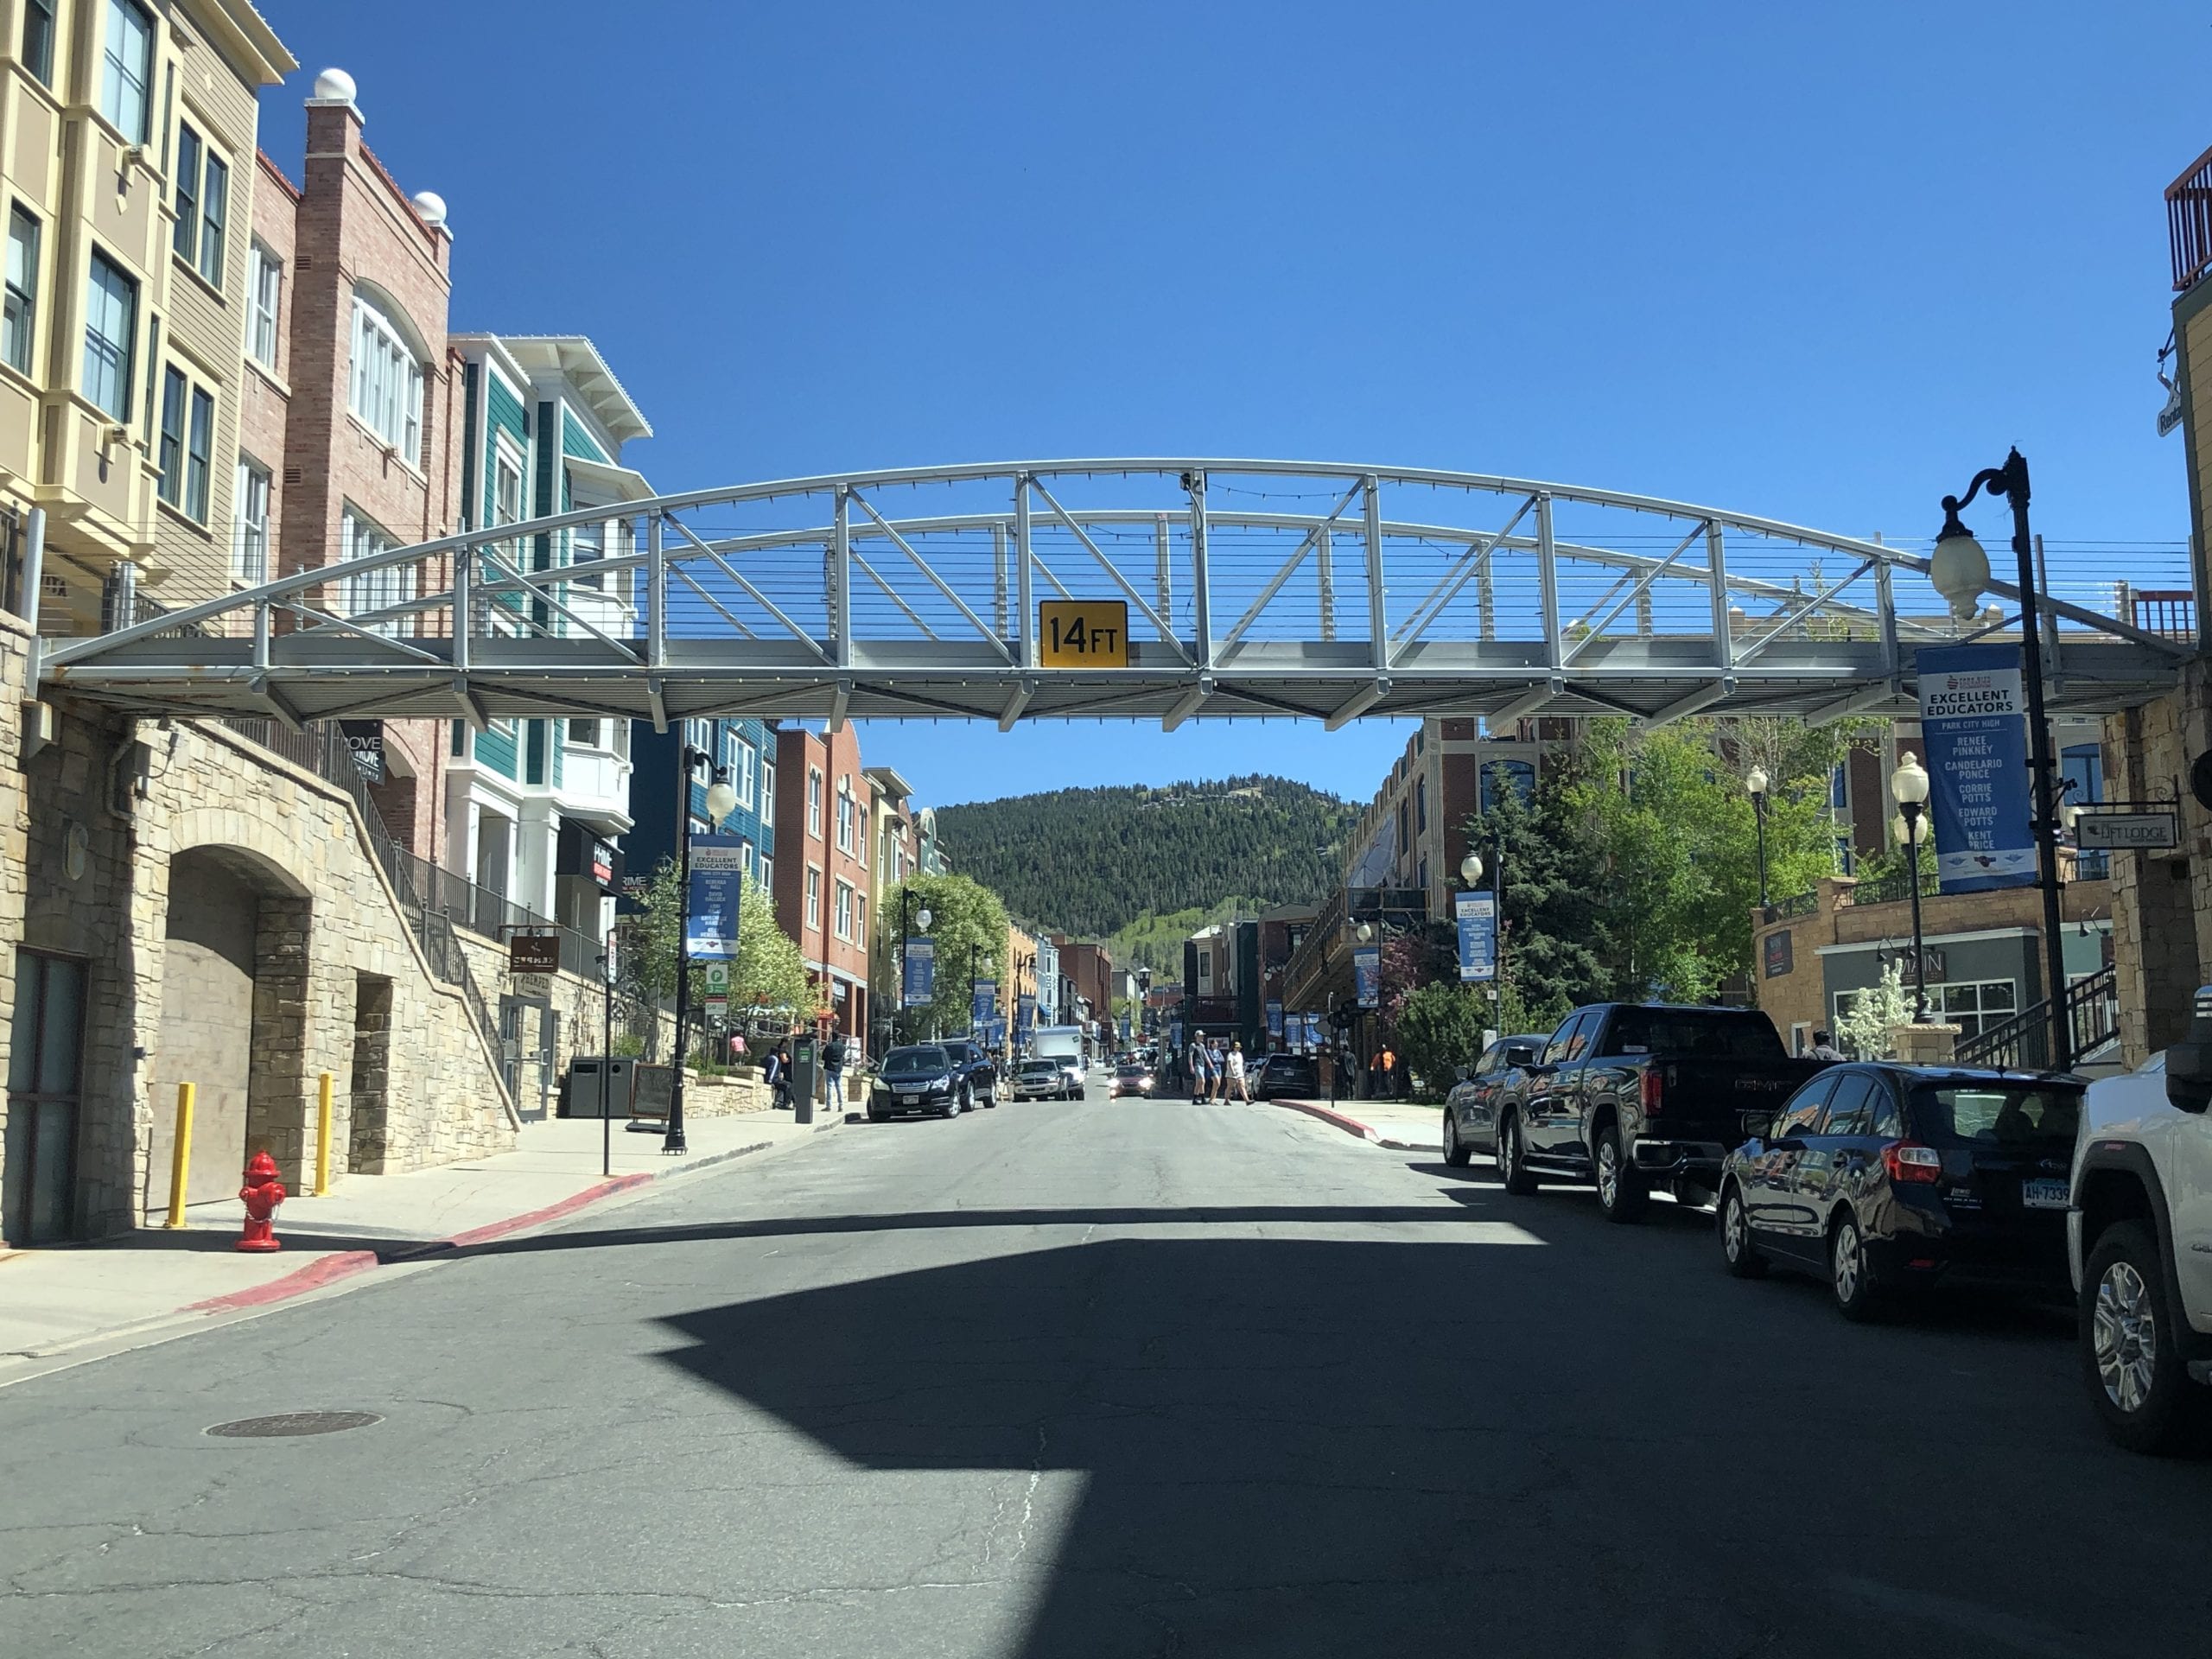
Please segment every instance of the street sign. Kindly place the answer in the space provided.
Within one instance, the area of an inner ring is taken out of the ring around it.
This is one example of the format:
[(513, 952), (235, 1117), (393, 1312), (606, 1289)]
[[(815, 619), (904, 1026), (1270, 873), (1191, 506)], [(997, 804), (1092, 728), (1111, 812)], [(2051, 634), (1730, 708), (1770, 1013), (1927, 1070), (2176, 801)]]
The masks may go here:
[(2179, 843), (2177, 817), (2171, 811), (2106, 812), (2086, 810), (2075, 820), (2075, 831), (2077, 848), (2083, 849), (2167, 850), (2177, 849)]
[(1050, 600), (1039, 601), (1038, 639), (1040, 666), (1051, 668), (1126, 668), (1130, 664), (1126, 601)]
[(730, 988), (730, 964), (723, 961), (711, 961), (705, 964), (702, 976), (705, 997), (709, 1000), (728, 1000)]
[(518, 933), (509, 936), (509, 972), (513, 975), (552, 975), (560, 970), (560, 938), (554, 933)]

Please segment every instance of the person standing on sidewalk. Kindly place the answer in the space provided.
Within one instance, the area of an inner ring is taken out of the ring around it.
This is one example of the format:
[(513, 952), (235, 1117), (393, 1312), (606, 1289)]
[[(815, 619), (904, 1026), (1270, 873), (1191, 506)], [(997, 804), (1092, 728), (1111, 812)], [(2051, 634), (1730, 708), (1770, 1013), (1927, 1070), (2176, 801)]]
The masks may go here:
[(772, 1109), (789, 1109), (791, 1104), (789, 1080), (789, 1062), (783, 1042), (779, 1041), (764, 1059), (763, 1077), (772, 1089)]
[(826, 1081), (825, 1102), (833, 1111), (842, 1112), (845, 1103), (841, 1078), (848, 1059), (848, 1049), (844, 1033), (833, 1030), (824, 1048), (823, 1056)]
[(1194, 1034), (1189, 1046), (1186, 1058), (1192, 1104), (1204, 1103), (1208, 1096), (1208, 1064), (1203, 1038)]
[(1232, 1041), (1226, 1058), (1226, 1074), (1223, 1098), (1226, 1101), (1232, 1089), (1238, 1100), (1249, 1103), (1250, 1098), (1247, 1080), (1246, 1058), (1240, 1040)]

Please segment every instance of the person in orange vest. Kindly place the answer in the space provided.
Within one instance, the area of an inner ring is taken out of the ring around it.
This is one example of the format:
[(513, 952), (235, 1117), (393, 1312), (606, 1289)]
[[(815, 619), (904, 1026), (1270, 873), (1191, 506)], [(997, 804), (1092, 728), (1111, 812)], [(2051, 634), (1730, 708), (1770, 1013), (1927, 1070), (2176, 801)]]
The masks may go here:
[(1378, 1060), (1381, 1074), (1381, 1096), (1385, 1098), (1395, 1096), (1400, 1079), (1397, 1075), (1397, 1058), (1393, 1050), (1386, 1044), (1382, 1050)]

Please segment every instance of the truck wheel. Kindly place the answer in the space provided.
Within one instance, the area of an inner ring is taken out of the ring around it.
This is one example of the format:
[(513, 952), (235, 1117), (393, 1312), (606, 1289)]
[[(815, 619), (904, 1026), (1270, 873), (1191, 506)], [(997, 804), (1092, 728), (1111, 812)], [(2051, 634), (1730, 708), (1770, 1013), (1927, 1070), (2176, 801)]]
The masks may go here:
[(1718, 1231), (1727, 1270), (1734, 1276), (1747, 1279), (1764, 1277), (1768, 1267), (1767, 1260), (1754, 1246), (1748, 1224), (1748, 1214), (1739, 1188), (1732, 1183), (1722, 1196)]
[(1649, 1188), (1628, 1160), (1617, 1124), (1609, 1124), (1600, 1134), (1595, 1154), (1596, 1177), (1601, 1211), (1609, 1221), (1625, 1224), (1642, 1220), (1649, 1198)]
[(1447, 1165), (1455, 1167), (1464, 1167), (1471, 1162), (1471, 1150), (1459, 1138), (1454, 1115), (1447, 1107), (1443, 1113), (1442, 1147), (1444, 1160)]
[(2168, 1305), (2155, 1236), (2139, 1222), (2113, 1225), (2101, 1235), (2086, 1265), (2078, 1310), (2079, 1349), (2086, 1384), (2107, 1434), (2115, 1443), (2134, 1452), (2161, 1454), (2196, 1449), (2204, 1439), (2208, 1415), (2206, 1397), (2189, 1379), (2178, 1341), (2179, 1328)]
[(1839, 1218), (1831, 1231), (1829, 1243), (1831, 1287), (1838, 1309), (1848, 1319), (1864, 1323), (1878, 1317), (1885, 1302), (1866, 1250), (1863, 1237), (1853, 1216), (1847, 1212)]
[(1499, 1174), (1506, 1192), (1517, 1196), (1533, 1195), (1538, 1189), (1538, 1181), (1527, 1169), (1523, 1157), (1524, 1149), (1517, 1119), (1510, 1115), (1501, 1116), (1497, 1130), (1497, 1162)]

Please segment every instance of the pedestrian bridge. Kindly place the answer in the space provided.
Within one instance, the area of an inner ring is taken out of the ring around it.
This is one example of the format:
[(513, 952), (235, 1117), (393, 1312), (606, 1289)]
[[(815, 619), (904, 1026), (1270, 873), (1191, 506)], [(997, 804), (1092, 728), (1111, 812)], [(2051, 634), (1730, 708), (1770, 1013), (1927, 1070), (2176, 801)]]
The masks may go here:
[[(328, 718), (607, 716), (669, 721), (704, 715), (794, 718), (1158, 719), (1295, 715), (1338, 726), (1361, 716), (1628, 715), (1658, 723), (1700, 712), (1838, 716), (1910, 709), (1916, 646), (2022, 634), (2017, 589), (1993, 582), (1986, 611), (1955, 620), (1911, 548), (1644, 495), (1468, 473), (1287, 461), (1118, 458), (950, 466), (794, 479), (641, 499), (461, 534), (297, 574), (41, 649), (48, 688), (175, 715), (270, 714), (290, 724)], [(2139, 625), (2120, 569), (2053, 574), (2041, 615), (2054, 712), (2108, 712), (2164, 691), (2195, 640)]]

